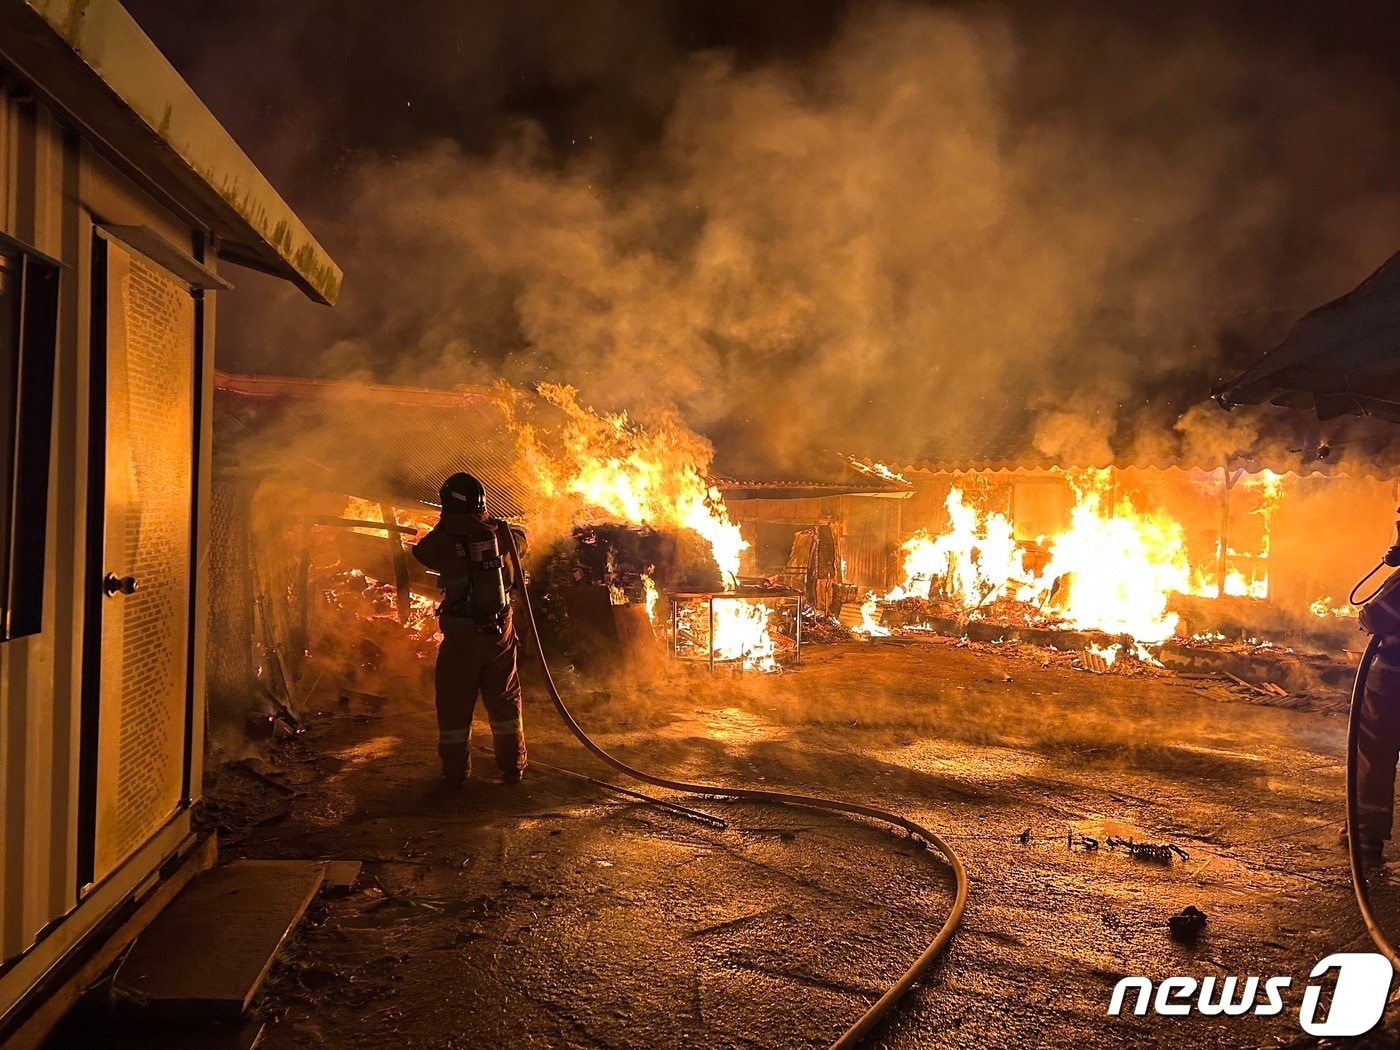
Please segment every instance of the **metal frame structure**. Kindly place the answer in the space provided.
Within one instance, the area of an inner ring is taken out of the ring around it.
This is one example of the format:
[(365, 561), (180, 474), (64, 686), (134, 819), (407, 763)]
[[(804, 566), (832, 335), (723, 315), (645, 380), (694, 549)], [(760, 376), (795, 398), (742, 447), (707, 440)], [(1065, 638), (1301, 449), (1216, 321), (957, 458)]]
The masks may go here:
[(776, 610), (784, 602), (793, 602), (795, 623), (793, 664), (800, 664), (801, 652), (801, 613), (804, 595), (799, 591), (784, 588), (746, 591), (693, 591), (667, 592), (671, 610), (671, 654), (674, 659), (699, 661), (699, 657), (682, 654), (680, 650), (679, 612), (682, 603), (706, 602), (708, 651), (706, 659), (708, 669), (713, 672), (717, 663), (742, 663), (744, 657), (716, 658), (714, 646), (715, 601), (732, 600), (770, 604)]

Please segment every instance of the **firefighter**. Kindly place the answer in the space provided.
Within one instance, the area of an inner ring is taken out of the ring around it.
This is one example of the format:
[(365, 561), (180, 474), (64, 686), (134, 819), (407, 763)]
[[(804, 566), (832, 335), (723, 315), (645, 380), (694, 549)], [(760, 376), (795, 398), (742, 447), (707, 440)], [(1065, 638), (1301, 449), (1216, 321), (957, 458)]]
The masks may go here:
[(1385, 843), (1392, 835), (1397, 760), (1400, 756), (1400, 571), (1392, 574), (1360, 609), (1359, 620), (1363, 629), (1381, 638), (1380, 645), (1367, 676), (1358, 728), (1356, 776), (1358, 843), (1362, 859), (1370, 863), (1379, 863)]
[(438, 611), (441, 640), (435, 671), (436, 708), (443, 778), (453, 787), (463, 784), (470, 772), (470, 738), (472, 717), (478, 694), (483, 699), (490, 722), (497, 765), (506, 783), (519, 782), (527, 764), (518, 669), (519, 640), (514, 625), (509, 595), (521, 582), (510, 554), (512, 547), (523, 557), (525, 533), (487, 515), (484, 486), (470, 474), (459, 472), (449, 476), (440, 488), (441, 520), (411, 551), (419, 562), (437, 573), (444, 596)]

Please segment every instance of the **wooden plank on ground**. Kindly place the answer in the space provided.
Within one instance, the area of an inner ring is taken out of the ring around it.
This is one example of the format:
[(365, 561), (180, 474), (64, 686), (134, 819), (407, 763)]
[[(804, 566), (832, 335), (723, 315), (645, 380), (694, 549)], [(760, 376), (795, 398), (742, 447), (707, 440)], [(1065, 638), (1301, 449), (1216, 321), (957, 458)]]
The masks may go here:
[(345, 894), (354, 889), (361, 871), (362, 863), (356, 860), (333, 860), (324, 862), (325, 870), (323, 888), (328, 893)]
[(140, 1003), (140, 1012), (147, 1018), (178, 1021), (232, 1019), (243, 1014), (265, 977), (280, 946), (295, 927), (324, 878), (324, 863), (303, 861), (240, 861), (210, 871), (196, 880), (143, 932), (117, 973), (116, 986), (127, 1000)]
[(82, 960), (15, 1030), (3, 1039), (4, 1050), (29, 1050), (40, 1047), (65, 1015), (114, 963), (132, 942), (195, 877), (212, 866), (217, 856), (217, 838), (211, 834), (190, 843), (189, 848), (180, 850), (178, 865), (148, 895), (139, 901), (130, 915), (108, 936)]

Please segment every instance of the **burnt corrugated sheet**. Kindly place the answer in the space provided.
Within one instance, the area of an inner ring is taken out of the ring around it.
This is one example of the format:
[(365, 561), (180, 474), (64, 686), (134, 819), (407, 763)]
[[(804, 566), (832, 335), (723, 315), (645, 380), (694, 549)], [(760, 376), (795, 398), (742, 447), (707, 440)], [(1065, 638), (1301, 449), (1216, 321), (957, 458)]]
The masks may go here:
[(529, 480), (519, 477), (516, 447), (501, 396), (489, 388), (475, 387), (443, 391), (347, 382), (219, 374), (215, 394), (215, 446), (222, 465), (265, 476), (291, 478), (313, 488), (399, 503), (409, 502), (437, 506), (440, 482), (456, 470), (472, 473), (485, 484), (491, 511), (498, 516), (517, 518), (531, 509)]
[(1265, 471), (1281, 474), (1392, 478), (1400, 474), (1400, 427), (1382, 420), (1348, 417), (1322, 423), (1301, 414), (1259, 410), (1249, 416), (1246, 431), (1254, 435), (1247, 447), (1226, 447), (1226, 442), (1239, 440), (1238, 434), (1224, 437), (1225, 427), (1238, 427), (1245, 418), (1242, 412), (1228, 417), (1223, 410), (1216, 413), (1223, 433), (1218, 440), (1165, 428), (1158, 434), (1128, 432), (1101, 443), (1106, 447), (1098, 454), (1071, 451), (1051, 456), (1035, 445), (1035, 417), (1021, 412), (991, 413), (977, 424), (920, 445), (894, 449), (867, 450), (893, 471), (964, 472), (1158, 468), (1213, 470), (1223, 466), (1253, 474)]

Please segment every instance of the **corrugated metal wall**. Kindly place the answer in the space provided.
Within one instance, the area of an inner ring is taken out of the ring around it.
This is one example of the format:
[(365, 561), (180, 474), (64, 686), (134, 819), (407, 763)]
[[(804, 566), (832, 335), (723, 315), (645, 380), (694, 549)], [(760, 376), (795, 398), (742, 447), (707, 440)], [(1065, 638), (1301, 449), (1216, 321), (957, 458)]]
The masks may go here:
[[(759, 525), (788, 525), (795, 531), (823, 521), (831, 523), (840, 539), (845, 565), (843, 580), (867, 590), (886, 591), (894, 584), (895, 552), (903, 538), (902, 525), (904, 499), (853, 495), (823, 498), (735, 500), (727, 505), (731, 519), (737, 522), (746, 537), (759, 535)], [(752, 555), (747, 552), (743, 572), (751, 572)]]
[[(56, 960), (125, 899), (185, 841), (190, 829), (186, 804), (104, 882), (80, 887), (85, 866), (80, 814), (84, 617), (87, 595), (91, 290), (95, 220), (151, 227), (172, 244), (192, 245), (192, 230), (140, 189), (0, 67), (0, 232), (61, 263), (49, 488), (46, 506), (17, 506), (17, 515), (44, 515), (46, 530), (42, 624), (38, 634), (0, 643), (0, 1018), (17, 1003)], [(206, 304), (204, 313), (198, 493), (192, 566), (206, 566), (209, 538), (207, 514), (212, 366), (212, 309)], [(193, 696), (203, 698), (207, 587), (203, 571), (195, 571), (190, 636), (189, 677)], [(190, 716), (187, 798), (199, 796), (203, 732), (203, 704), (194, 703)]]
[(841, 496), (842, 520), (844, 527), (843, 551), (845, 559), (844, 580), (867, 591), (886, 592), (898, 581), (896, 551), (903, 538), (901, 520), (904, 501), (897, 499)]
[(87, 258), (81, 247), (76, 208), (80, 163), (78, 146), (29, 92), (14, 90), (0, 94), (0, 230), (66, 264), (61, 290), (50, 485), (48, 507), (18, 507), (18, 514), (46, 513), (48, 532), (42, 633), (0, 644), (0, 788), (3, 792), (3, 823), (0, 827), (0, 958), (9, 959), (31, 945), (44, 927), (77, 904), (76, 837), (79, 684), (82, 616), (81, 573), (85, 534), (86, 423), (78, 406), (86, 404), (86, 334), (79, 329), (79, 289), (86, 284)]

